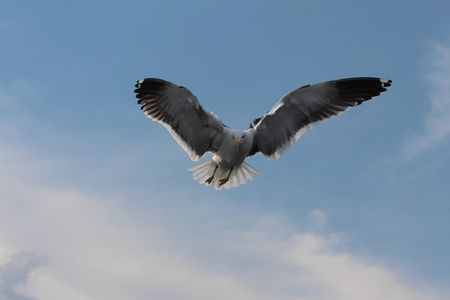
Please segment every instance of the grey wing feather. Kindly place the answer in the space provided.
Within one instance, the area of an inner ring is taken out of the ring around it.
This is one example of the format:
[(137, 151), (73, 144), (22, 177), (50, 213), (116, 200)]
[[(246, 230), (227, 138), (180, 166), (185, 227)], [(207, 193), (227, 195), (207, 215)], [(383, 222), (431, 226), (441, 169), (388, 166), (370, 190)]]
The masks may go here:
[(357, 105), (378, 95), (382, 92), (386, 91), (386, 87), (390, 86), (391, 80), (367, 77), (351, 78), (325, 82), (301, 87), (287, 94), (266, 114), (261, 118), (255, 120), (255, 128), (256, 132), (254, 142), (254, 147), (250, 154), (254, 154), (260, 152), (270, 159), (278, 159), (294, 142), (298, 140), (303, 133), (324, 121), (340, 114)]
[(160, 79), (151, 78), (147, 78), (138, 81), (135, 92), (142, 110), (148, 117), (160, 123), (165, 126), (180, 145), (189, 155), (192, 160), (198, 160), (208, 151), (215, 152), (215, 145), (220, 137), (223, 130), (223, 125), (219, 119), (213, 114), (204, 110), (197, 99), (188, 89)]

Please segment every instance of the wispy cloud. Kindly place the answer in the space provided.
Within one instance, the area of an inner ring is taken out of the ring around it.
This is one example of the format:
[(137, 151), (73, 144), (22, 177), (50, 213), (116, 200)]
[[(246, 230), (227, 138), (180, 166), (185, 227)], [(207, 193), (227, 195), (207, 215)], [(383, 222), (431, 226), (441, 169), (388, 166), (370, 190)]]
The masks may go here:
[(424, 127), (422, 132), (411, 138), (406, 143), (404, 149), (404, 155), (406, 160), (413, 158), (426, 150), (437, 146), (450, 136), (450, 46), (442, 43), (431, 43), (429, 46), (430, 51), (428, 59), (429, 65), (429, 70), (425, 77), (430, 86), (430, 91), (429, 96), (431, 108), (426, 117)]
[[(0, 187), (3, 197), (0, 203), (0, 241), (1, 249), (22, 254), (9, 260), (28, 262), (20, 264), (15, 268), (3, 263), (2, 278), (17, 278), (8, 281), (3, 293), (9, 292), (16, 283), (21, 283), (29, 298), (5, 298), (10, 299), (68, 299), (168, 299), (279, 299), (283, 300), (304, 299), (312, 300), (393, 299), (442, 299), (429, 292), (406, 285), (396, 275), (395, 271), (378, 263), (337, 250), (342, 242), (338, 235), (327, 235), (295, 230), (280, 216), (265, 216), (237, 215), (230, 218), (217, 213), (213, 221), (198, 218), (198, 209), (188, 205), (182, 214), (193, 216), (189, 223), (171, 224), (163, 219), (174, 218), (172, 209), (159, 207), (157, 213), (152, 213), (151, 207), (143, 214), (126, 208), (128, 199), (118, 199), (113, 195), (100, 196), (57, 187), (48, 184), (34, 185), (32, 180), (23, 179), (34, 159), (31, 153), (18, 154), (17, 148), (14, 155), (3, 148), (0, 173)], [(30, 282), (24, 281), (29, 271), (43, 263), (42, 258), (34, 257), (22, 249), (33, 249), (46, 254), (48, 262)], [(326, 214), (318, 210), (310, 213), (311, 221), (320, 228), (326, 227)], [(180, 227), (200, 227), (205, 230), (195, 236), (184, 236)], [(17, 161), (13, 157), (27, 157), (27, 161)]]

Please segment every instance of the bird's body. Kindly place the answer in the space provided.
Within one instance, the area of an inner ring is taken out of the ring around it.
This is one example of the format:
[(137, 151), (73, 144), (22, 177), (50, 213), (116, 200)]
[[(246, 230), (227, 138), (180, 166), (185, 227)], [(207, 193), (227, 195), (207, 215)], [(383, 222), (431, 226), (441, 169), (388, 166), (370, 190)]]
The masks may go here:
[(230, 168), (242, 163), (251, 151), (253, 145), (254, 129), (249, 129), (245, 131), (236, 130), (225, 127), (223, 133), (223, 139), (221, 144), (218, 148), (214, 155), (214, 160), (221, 163), (224, 167)]
[(366, 77), (343, 79), (304, 86), (287, 94), (267, 113), (262, 117), (254, 120), (254, 124), (248, 130), (237, 130), (226, 127), (215, 115), (204, 110), (197, 99), (187, 88), (159, 79), (149, 78), (137, 81), (136, 90), (138, 101), (144, 113), (150, 118), (163, 124), (193, 160), (198, 160), (208, 152), (214, 153), (213, 158), (189, 169), (194, 172), (193, 177), (201, 183), (209, 185), (214, 183), (216, 189), (235, 187), (252, 179), (260, 173), (245, 162), (247, 157), (260, 153), (271, 159), (277, 159), (306, 131), (325, 120), (338, 115), (353, 107), (366, 101), (386, 90), (392, 81), (385, 79)]

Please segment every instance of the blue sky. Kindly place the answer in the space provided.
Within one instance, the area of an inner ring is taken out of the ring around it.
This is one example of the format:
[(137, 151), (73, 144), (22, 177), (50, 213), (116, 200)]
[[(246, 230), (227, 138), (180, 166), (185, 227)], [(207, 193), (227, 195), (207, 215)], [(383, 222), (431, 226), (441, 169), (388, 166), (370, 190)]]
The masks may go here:
[[(4, 2), (0, 3), (0, 258), (0, 298), (5, 299), (199, 299), (369, 299), (448, 299), (450, 275), (450, 188), (448, 184), (450, 155), (450, 4), (444, 1), (320, 1), (75, 1)], [(249, 122), (267, 112), (285, 93), (306, 84), (354, 76), (372, 76), (393, 79), (393, 84), (385, 94), (309, 131), (278, 160), (272, 162), (259, 155), (247, 161), (261, 173), (255, 180), (235, 189), (218, 191), (198, 184), (187, 170), (194, 164), (162, 126), (144, 117), (136, 103), (133, 92), (135, 81), (145, 77), (159, 77), (190, 88), (206, 109), (215, 112), (230, 128), (247, 129)]]

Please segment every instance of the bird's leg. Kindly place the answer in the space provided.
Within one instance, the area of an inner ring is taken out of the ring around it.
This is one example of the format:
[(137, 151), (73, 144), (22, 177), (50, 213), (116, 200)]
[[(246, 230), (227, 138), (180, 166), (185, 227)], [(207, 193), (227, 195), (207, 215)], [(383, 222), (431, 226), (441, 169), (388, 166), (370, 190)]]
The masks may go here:
[(213, 173), (211, 177), (208, 178), (205, 182), (205, 183), (210, 184), (211, 184), (211, 183), (213, 180), (216, 172), (218, 168), (218, 165), (216, 165), (216, 166)]
[(229, 172), (227, 177), (224, 178), (219, 180), (219, 184), (220, 186), (224, 184), (229, 181), (230, 176), (232, 171), (234, 167), (232, 167)]

